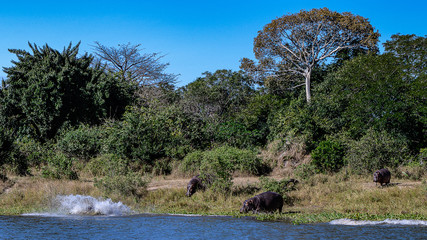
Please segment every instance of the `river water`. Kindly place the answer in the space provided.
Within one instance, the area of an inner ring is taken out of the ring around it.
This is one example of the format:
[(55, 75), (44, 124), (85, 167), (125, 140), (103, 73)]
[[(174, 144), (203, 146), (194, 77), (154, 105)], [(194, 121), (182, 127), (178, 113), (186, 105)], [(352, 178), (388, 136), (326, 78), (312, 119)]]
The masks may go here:
[(19, 216), (0, 216), (0, 239), (427, 239), (427, 221), (403, 220), (388, 220), (380, 222), (370, 221), (356, 221), (344, 219), (336, 220), (329, 223), (294, 225), (282, 222), (266, 222), (258, 221), (248, 217), (238, 218), (219, 216), (135, 214), (131, 210), (121, 203), (114, 203), (110, 200), (100, 200), (85, 196), (63, 196), (57, 200), (62, 201), (51, 211), (43, 213), (36, 213)]

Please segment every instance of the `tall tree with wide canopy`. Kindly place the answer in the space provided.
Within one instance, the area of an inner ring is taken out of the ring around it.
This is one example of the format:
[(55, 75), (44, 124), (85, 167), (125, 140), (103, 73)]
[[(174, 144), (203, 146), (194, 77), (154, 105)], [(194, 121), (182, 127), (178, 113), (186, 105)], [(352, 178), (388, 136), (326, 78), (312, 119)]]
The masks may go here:
[(298, 13), (286, 15), (278, 18), (265, 26), (254, 40), (254, 52), (258, 63), (246, 58), (242, 59), (242, 68), (249, 72), (255, 73), (259, 77), (263, 78), (268, 77), (282, 77), (289, 74), (297, 76), (301, 76), (305, 79), (303, 83), (296, 84), (292, 87), (306, 86), (306, 99), (309, 103), (311, 99), (311, 78), (312, 72), (315, 66), (328, 58), (336, 56), (340, 51), (357, 48), (376, 49), (378, 40), (379, 34), (371, 25), (368, 19), (353, 14), (349, 12), (340, 13), (332, 11), (326, 8), (321, 9), (302, 10)]

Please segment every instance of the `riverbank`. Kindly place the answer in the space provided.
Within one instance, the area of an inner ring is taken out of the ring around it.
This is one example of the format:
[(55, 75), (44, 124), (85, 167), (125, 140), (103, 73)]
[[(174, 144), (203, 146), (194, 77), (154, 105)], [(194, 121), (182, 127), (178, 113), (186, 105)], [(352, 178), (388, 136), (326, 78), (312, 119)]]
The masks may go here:
[[(215, 193), (211, 191), (198, 192), (190, 198), (185, 196), (186, 184), (189, 179), (169, 176), (161, 176), (153, 177), (147, 188), (147, 192), (139, 200), (133, 197), (116, 195), (104, 196), (102, 192), (98, 190), (90, 179), (83, 179), (74, 181), (45, 179), (37, 176), (29, 177), (10, 176), (8, 181), (0, 182), (0, 215), (17, 215), (26, 213), (47, 211), (51, 206), (51, 201), (58, 195), (85, 195), (95, 197), (111, 198), (115, 202), (121, 201), (137, 212), (148, 213), (192, 214), (207, 215), (228, 215), (237, 217), (246, 216), (254, 216), (254, 214), (240, 214), (239, 210), (244, 200), (258, 194), (261, 190), (257, 188), (258, 177), (235, 177), (233, 191), (225, 195)], [(296, 186), (296, 190), (288, 193), (282, 214), (259, 214), (254, 217), (260, 220), (277, 220), (301, 223), (328, 222), (336, 219), (347, 218), (357, 220), (411, 219), (420, 220), (427, 220), (427, 183), (420, 181), (414, 181), (403, 179), (392, 179), (390, 186), (379, 188), (369, 177), (353, 176), (343, 179), (339, 176), (317, 175), (306, 181), (302, 181)]]

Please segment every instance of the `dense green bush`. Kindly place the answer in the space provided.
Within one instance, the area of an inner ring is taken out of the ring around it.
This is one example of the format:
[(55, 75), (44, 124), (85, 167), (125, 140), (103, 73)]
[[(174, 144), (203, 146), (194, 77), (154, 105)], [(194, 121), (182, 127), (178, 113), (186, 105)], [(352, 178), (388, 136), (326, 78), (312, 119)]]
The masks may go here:
[(102, 155), (91, 161), (88, 165), (89, 171), (95, 176), (103, 176), (99, 179), (95, 178), (95, 187), (101, 189), (106, 194), (113, 194), (113, 193), (125, 195), (131, 195), (135, 197), (141, 197), (145, 192), (148, 182), (148, 181), (141, 173), (133, 171), (130, 165), (129, 161), (121, 158), (116, 155), (109, 154), (107, 155)]
[(182, 159), (191, 148), (182, 131), (183, 127), (186, 123), (185, 119), (181, 114), (178, 109), (173, 106), (158, 109), (145, 107), (131, 107), (124, 115), (123, 121), (105, 124), (107, 138), (105, 140), (105, 152), (110, 153), (117, 154), (123, 157), (130, 159), (135, 162), (152, 167), (156, 159), (167, 157), (175, 159)]
[(127, 173), (127, 169), (129, 164), (128, 161), (123, 159), (116, 155), (112, 154), (102, 154), (92, 159), (86, 164), (85, 171), (89, 172), (92, 176), (97, 177), (107, 176), (110, 172), (113, 172), (120, 175), (121, 174), (125, 174)]
[(295, 174), (299, 179), (306, 180), (310, 179), (311, 177), (317, 173), (316, 168), (314, 165), (310, 164), (299, 164), (295, 170)]
[(232, 185), (232, 174), (236, 171), (249, 174), (262, 174), (265, 169), (265, 167), (261, 160), (254, 151), (235, 148), (236, 147), (223, 146), (207, 151), (196, 151), (187, 155), (181, 164), (180, 170), (186, 173), (191, 173), (193, 174), (200, 173), (201, 177), (209, 178), (212, 188), (221, 191), (229, 191)]
[(180, 170), (186, 173), (196, 174), (200, 173), (201, 177), (208, 179), (211, 186), (208, 186), (215, 190), (223, 192), (225, 191), (229, 191), (232, 185), (232, 174), (236, 171), (251, 174), (261, 174), (264, 168), (263, 164), (260, 158), (258, 158), (256, 152), (248, 150), (244, 150), (233, 147), (223, 146), (224, 147), (219, 147), (209, 151), (196, 151), (187, 155), (181, 163)]
[(0, 167), (9, 161), (9, 157), (14, 148), (13, 144), (14, 146), (13, 140), (9, 133), (4, 129), (0, 126)]
[(204, 152), (202, 151), (195, 151), (190, 153), (184, 158), (179, 167), (179, 169), (181, 172), (194, 175), (198, 173), (200, 169), (201, 163), (204, 157)]
[(211, 151), (206, 151), (200, 167), (200, 174), (203, 179), (211, 179), (210, 186), (214, 191), (223, 192), (227, 192), (231, 190), (232, 182), (232, 175), (236, 166), (232, 163), (236, 156), (229, 153), (227, 148), (222, 147), (221, 149), (218, 148)]
[(316, 149), (311, 152), (312, 164), (317, 167), (315, 168), (323, 173), (328, 172), (335, 172), (339, 170), (344, 164), (344, 160), (343, 158), (345, 154), (344, 149), (339, 143), (330, 140), (326, 140), (319, 143)]
[(172, 171), (172, 162), (170, 158), (160, 158), (162, 159), (157, 159), (154, 163), (153, 167), (152, 168), (152, 174), (157, 175), (167, 175), (171, 173)]
[(73, 168), (73, 163), (74, 159), (70, 158), (63, 154), (59, 152), (51, 151), (50, 150), (46, 157), (45, 162), (46, 160), (46, 164), (42, 169), (42, 173), (43, 177), (47, 178), (60, 179), (66, 179), (73, 180), (78, 179), (78, 177), (77, 173)]
[(130, 195), (136, 197), (141, 197), (145, 193), (148, 182), (141, 173), (129, 171), (124, 175), (109, 175), (99, 180), (95, 179), (95, 186), (103, 191), (106, 195), (113, 194), (118, 194), (126, 196)]
[(370, 128), (361, 139), (357, 141), (353, 141), (348, 147), (348, 151), (345, 157), (352, 171), (359, 173), (371, 173), (379, 169), (386, 167), (395, 168), (402, 164), (407, 160), (408, 152), (408, 148), (404, 139), (395, 137), (384, 131), (379, 132), (371, 129)]
[(243, 148), (248, 148), (256, 146), (262, 141), (262, 135), (260, 131), (256, 129), (254, 130), (249, 130), (244, 124), (232, 121), (228, 121), (218, 125), (215, 132), (215, 136), (216, 142), (220, 143), (224, 143), (234, 147)]
[(291, 191), (296, 190), (296, 184), (295, 180), (285, 179), (280, 180), (278, 181), (274, 179), (263, 176), (259, 178), (262, 190), (267, 191), (272, 191), (280, 194), (285, 197), (286, 193)]
[(257, 155), (255, 151), (226, 146), (222, 146), (212, 150), (204, 151), (195, 151), (188, 154), (183, 160), (179, 168), (182, 172), (196, 174), (200, 169), (201, 165), (205, 164), (209, 164), (217, 159), (221, 159), (225, 163), (229, 163), (233, 166), (233, 171), (238, 171), (249, 174), (258, 175), (264, 173), (265, 167), (261, 159)]
[(93, 157), (100, 153), (101, 149), (101, 133), (100, 128), (95, 127), (91, 127), (87, 125), (80, 125), (79, 127), (73, 130), (65, 131), (60, 137), (56, 144), (57, 149), (61, 151), (69, 157), (73, 157), (84, 160), (88, 160)]
[(13, 130), (22, 137), (28, 135), (42, 142), (55, 138), (58, 130), (66, 126), (76, 126), (82, 123), (94, 124), (100, 122), (107, 114), (108, 109), (104, 109), (105, 104), (114, 92), (109, 90), (106, 81), (110, 78), (99, 65), (93, 66), (93, 57), (88, 54), (78, 54), (80, 43), (75, 46), (70, 45), (61, 52), (46, 45), (41, 48), (34, 44), (28, 44), (32, 51), (28, 52), (24, 50), (12, 49), (8, 51), (16, 55), (17, 60), (12, 62), (12, 66), (4, 69), (7, 77), (2, 88), (2, 96), (0, 100), (0, 114), (4, 120), (3, 125)]

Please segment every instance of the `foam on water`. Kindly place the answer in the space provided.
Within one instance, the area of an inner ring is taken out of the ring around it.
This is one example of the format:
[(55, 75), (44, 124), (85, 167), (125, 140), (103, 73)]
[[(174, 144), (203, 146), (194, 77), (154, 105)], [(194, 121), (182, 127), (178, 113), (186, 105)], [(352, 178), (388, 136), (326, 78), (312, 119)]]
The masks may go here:
[(348, 219), (338, 219), (330, 222), (330, 224), (335, 225), (347, 225), (351, 226), (372, 225), (416, 225), (427, 226), (427, 221), (417, 220), (401, 220), (387, 219), (383, 221), (360, 221)]
[(78, 195), (58, 195), (53, 201), (52, 210), (46, 213), (39, 213), (25, 214), (27, 215), (50, 216), (77, 215), (98, 215), (117, 216), (128, 215), (134, 212), (127, 206), (120, 202), (115, 203), (110, 199), (95, 198), (90, 196)]

